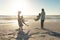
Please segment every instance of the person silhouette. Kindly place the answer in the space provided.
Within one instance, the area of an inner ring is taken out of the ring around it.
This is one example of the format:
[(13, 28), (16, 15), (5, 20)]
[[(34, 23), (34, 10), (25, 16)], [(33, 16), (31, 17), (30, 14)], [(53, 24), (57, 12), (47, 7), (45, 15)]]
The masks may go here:
[(21, 15), (21, 11), (18, 11), (18, 20), (19, 30), (22, 30), (23, 28), (23, 22), (26, 26), (30, 26), (28, 25), (24, 22), (23, 16), (19, 16)]
[(41, 29), (45, 28), (44, 27), (45, 16), (45, 12), (43, 7), (42, 10), (40, 17), (41, 19)]
[(44, 26), (45, 16), (45, 12), (43, 8), (42, 7), (42, 12), (40, 13), (39, 14), (35, 20), (36, 21), (38, 21), (41, 17), (41, 28), (42, 30)]

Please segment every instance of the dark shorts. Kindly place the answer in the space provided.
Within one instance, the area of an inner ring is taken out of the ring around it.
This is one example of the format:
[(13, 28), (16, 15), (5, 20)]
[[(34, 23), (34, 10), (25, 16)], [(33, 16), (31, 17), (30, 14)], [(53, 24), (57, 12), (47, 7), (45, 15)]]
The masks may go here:
[(43, 21), (45, 20), (41, 20), (41, 23), (45, 22)]
[(19, 24), (19, 27), (22, 27), (23, 25), (24, 24)]
[(22, 22), (18, 22), (19, 27), (22, 27), (23, 25), (23, 23)]

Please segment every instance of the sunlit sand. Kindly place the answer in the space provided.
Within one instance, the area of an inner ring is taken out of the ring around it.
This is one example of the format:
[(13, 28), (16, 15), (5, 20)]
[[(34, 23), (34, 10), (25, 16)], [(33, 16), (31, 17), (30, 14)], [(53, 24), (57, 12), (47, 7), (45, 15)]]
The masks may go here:
[[(26, 22), (29, 26), (27, 26), (25, 25), (23, 26), (23, 32), (26, 33), (29, 31), (29, 34), (27, 34), (25, 35), (27, 37), (29, 38), (27, 40), (59, 40), (60, 39), (60, 21), (56, 21), (57, 20), (53, 21), (53, 20), (48, 20), (46, 19), (44, 24), (44, 30), (43, 30), (40, 28), (42, 26), (40, 25), (40, 21), (34, 21), (34, 19), (28, 19)], [(18, 21), (17, 20), (12, 20), (12, 21), (6, 23), (2, 23), (0, 24), (0, 40), (9, 40), (10, 39), (10, 40), (17, 40), (18, 34), (20, 32), (18, 30), (15, 30), (19, 28), (19, 26), (18, 26)], [(29, 35), (31, 36), (29, 37)], [(12, 22), (10, 23), (10, 22)], [(1, 21), (2, 22), (2, 21)], [(31, 34), (31, 35), (30, 35)], [(26, 35), (27, 35), (27, 36)]]

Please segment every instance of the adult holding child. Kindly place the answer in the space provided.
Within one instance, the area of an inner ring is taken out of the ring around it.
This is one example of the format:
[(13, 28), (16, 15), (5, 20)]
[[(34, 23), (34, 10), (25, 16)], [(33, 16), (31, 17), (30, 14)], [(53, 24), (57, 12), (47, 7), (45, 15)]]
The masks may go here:
[(40, 15), (38, 15), (36, 20), (35, 18), (35, 21), (39, 20), (41, 17), (41, 29), (45, 28), (44, 27), (45, 16), (45, 12), (43, 7), (41, 13), (38, 14)]

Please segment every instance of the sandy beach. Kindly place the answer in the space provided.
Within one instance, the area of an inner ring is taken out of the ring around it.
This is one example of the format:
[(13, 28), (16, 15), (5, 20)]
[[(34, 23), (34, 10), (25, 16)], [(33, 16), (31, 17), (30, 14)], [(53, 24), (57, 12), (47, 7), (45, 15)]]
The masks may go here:
[[(26, 22), (29, 26), (24, 25), (23, 27), (23, 31), (21, 32), (18, 30), (17, 30), (19, 27), (17, 23), (18, 22), (13, 23), (1, 24), (0, 25), (0, 40), (22, 40), (23, 39), (26, 40), (60, 40), (60, 21), (48, 21), (46, 20), (44, 24), (44, 30), (41, 29), (40, 26), (41, 28), (40, 21), (29, 20)], [(21, 39), (21, 36), (23, 38)], [(22, 33), (22, 34), (21, 35), (21, 33)], [(23, 35), (24, 36), (22, 36), (22, 35)]]

